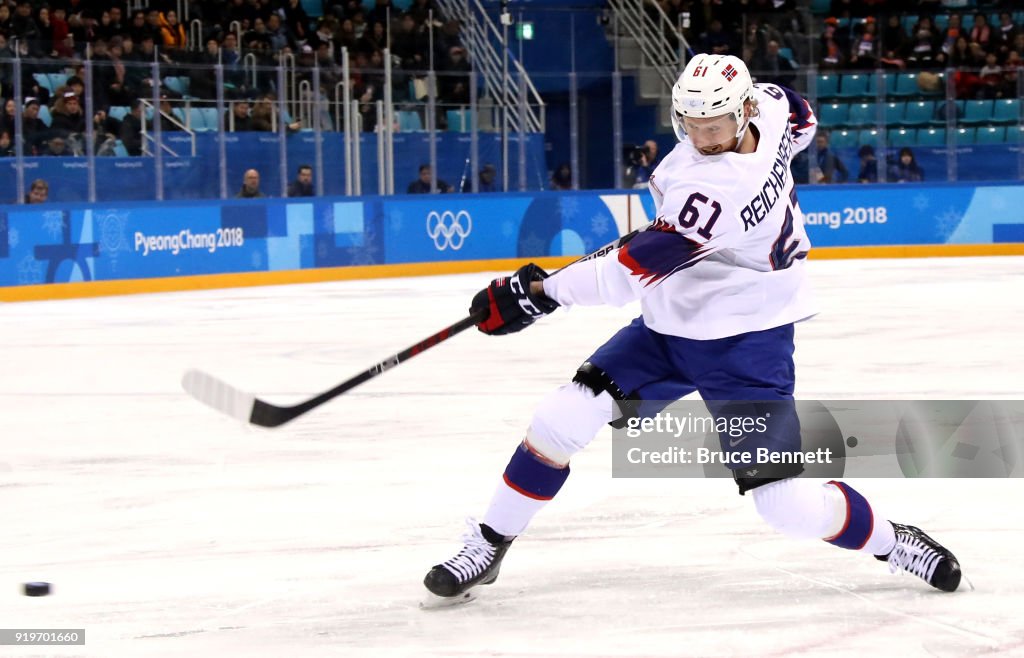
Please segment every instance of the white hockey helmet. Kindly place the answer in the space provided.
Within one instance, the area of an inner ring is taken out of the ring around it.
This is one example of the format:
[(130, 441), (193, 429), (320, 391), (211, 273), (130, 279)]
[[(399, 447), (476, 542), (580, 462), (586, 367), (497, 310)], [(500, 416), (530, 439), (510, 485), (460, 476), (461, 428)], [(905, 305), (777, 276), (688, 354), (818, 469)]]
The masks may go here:
[(741, 140), (748, 124), (744, 120), (744, 102), (753, 98), (753, 83), (747, 67), (741, 59), (730, 55), (698, 54), (690, 60), (672, 90), (672, 110), (671, 117), (674, 130), (678, 139), (683, 142), (686, 134), (682, 124), (683, 117), (706, 118), (732, 114), (737, 124), (736, 139)]

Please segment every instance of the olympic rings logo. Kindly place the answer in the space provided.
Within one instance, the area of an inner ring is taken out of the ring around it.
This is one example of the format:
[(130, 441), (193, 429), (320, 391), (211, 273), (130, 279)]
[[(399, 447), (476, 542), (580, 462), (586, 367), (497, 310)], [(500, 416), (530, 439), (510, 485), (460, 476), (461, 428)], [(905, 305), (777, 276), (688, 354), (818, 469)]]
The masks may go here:
[(428, 237), (432, 239), (437, 250), (443, 251), (450, 247), (453, 250), (459, 250), (463, 245), (466, 238), (470, 235), (472, 228), (472, 220), (470, 215), (466, 210), (461, 210), (456, 213), (447, 210), (440, 213), (431, 210), (426, 219), (426, 230)]

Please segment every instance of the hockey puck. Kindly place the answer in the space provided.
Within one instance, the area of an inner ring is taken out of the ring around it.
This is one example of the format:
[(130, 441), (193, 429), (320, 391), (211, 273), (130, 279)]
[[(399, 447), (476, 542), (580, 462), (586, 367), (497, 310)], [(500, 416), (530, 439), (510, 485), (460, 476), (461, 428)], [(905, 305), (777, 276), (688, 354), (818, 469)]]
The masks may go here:
[(47, 582), (30, 582), (24, 584), (23, 588), (25, 596), (35, 597), (46, 596), (51, 593), (51, 584)]

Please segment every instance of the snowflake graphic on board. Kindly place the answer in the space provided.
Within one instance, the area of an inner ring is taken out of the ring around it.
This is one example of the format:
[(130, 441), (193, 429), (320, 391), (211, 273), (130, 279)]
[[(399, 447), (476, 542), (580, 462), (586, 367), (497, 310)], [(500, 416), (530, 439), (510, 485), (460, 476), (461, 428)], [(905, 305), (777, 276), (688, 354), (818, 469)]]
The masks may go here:
[(913, 200), (913, 205), (915, 209), (920, 212), (925, 210), (929, 207), (930, 201), (927, 195), (921, 194), (916, 194)]
[(511, 221), (506, 221), (502, 223), (501, 228), (502, 236), (505, 238), (512, 238), (516, 235), (517, 227), (515, 223)]
[(93, 225), (99, 230), (99, 251), (106, 257), (115, 261), (114, 267), (116, 268), (116, 260), (119, 252), (132, 252), (125, 234), (125, 229), (128, 217), (126, 213), (110, 210), (108, 211), (97, 211), (93, 213)]
[(563, 216), (569, 218), (574, 217), (580, 213), (580, 204), (578, 198), (571, 196), (570, 197), (566, 197), (560, 200)]
[(540, 256), (545, 256), (549, 255), (547, 252), (548, 243), (532, 232), (521, 240), (519, 244), (520, 251), (519, 256), (529, 257)]
[(38, 261), (30, 255), (27, 255), (22, 258), (17, 267), (19, 284), (34, 284), (43, 282), (43, 278), (42, 263)]
[(950, 206), (942, 213), (934, 217), (934, 220), (941, 236), (947, 239), (959, 226), (963, 217), (963, 213)]
[(62, 235), (64, 227), (64, 215), (59, 211), (48, 211), (43, 214), (43, 219), (42, 228), (46, 231), (50, 238), (55, 240)]
[(8, 234), (8, 244), (12, 249), (17, 247), (20, 241), (20, 235), (17, 229), (13, 228), (10, 228)]
[(604, 214), (598, 213), (591, 217), (590, 224), (591, 222), (591, 230), (598, 235), (602, 235), (609, 231), (609, 227), (610, 221), (608, 216)]

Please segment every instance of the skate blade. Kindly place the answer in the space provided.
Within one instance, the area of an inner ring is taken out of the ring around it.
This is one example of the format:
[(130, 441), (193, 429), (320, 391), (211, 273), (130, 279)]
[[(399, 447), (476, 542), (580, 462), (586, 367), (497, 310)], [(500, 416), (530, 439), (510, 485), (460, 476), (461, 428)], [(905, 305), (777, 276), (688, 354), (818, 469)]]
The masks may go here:
[(459, 595), (450, 597), (442, 597), (428, 592), (426, 596), (420, 603), (420, 609), (425, 610), (440, 610), (459, 606), (470, 602), (476, 599), (476, 595), (470, 590)]

